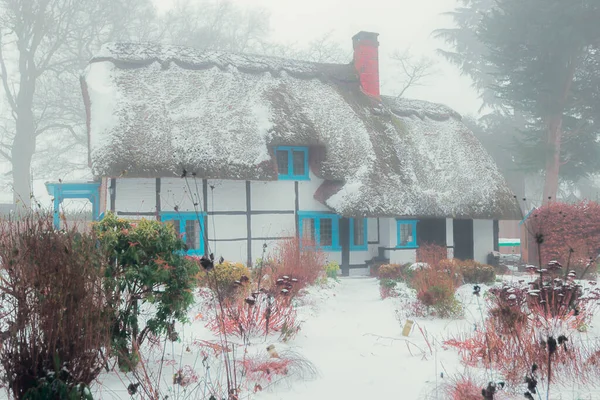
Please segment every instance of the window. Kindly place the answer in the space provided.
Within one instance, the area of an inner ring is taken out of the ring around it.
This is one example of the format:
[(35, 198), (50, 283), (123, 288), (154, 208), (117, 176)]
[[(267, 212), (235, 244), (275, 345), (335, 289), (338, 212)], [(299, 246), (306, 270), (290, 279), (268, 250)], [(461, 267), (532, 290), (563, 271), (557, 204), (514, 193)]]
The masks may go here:
[(417, 220), (397, 220), (397, 248), (418, 248), (416, 235), (417, 233)]
[(305, 243), (307, 242), (318, 247), (323, 250), (337, 251), (340, 250), (339, 245), (339, 216), (334, 214), (330, 214), (307, 212), (298, 212), (299, 222), (299, 230), (301, 234), (301, 238)]
[(280, 146), (276, 148), (276, 157), (279, 179), (286, 180), (309, 180), (308, 155), (308, 148), (304, 147), (298, 147)]
[(363, 218), (356, 219), (352, 218), (350, 220), (350, 250), (368, 250), (367, 235), (367, 220)]
[(161, 219), (162, 221), (173, 226), (175, 232), (179, 234), (186, 245), (188, 255), (204, 255), (204, 215), (191, 212), (170, 212), (168, 213), (161, 213)]

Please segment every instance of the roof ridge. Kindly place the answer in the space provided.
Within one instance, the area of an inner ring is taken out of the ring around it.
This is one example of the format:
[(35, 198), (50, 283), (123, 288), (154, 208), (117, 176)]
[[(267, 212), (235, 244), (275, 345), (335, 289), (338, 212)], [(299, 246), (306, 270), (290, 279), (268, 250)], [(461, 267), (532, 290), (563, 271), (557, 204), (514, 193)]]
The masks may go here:
[[(189, 46), (165, 44), (154, 42), (108, 42), (101, 46), (101, 50), (97, 54), (92, 57), (92, 60), (110, 58), (105, 52), (115, 53), (115, 47), (127, 47), (139, 49), (171, 51), (175, 50), (180, 51), (179, 55), (185, 56), (187, 55), (183, 53), (188, 52), (187, 56), (213, 55), (221, 55), (227, 57), (252, 58), (261, 59), (291, 63), (298, 63), (318, 67), (335, 67), (352, 65), (350, 60), (348, 63), (325, 63), (273, 55), (245, 52), (240, 52), (224, 50), (220, 50), (202, 49)], [(170, 56), (165, 59), (177, 59), (173, 56)], [(112, 58), (121, 60), (117, 56)], [(149, 57), (159, 59), (160, 57)], [(130, 53), (126, 56), (132, 56)]]

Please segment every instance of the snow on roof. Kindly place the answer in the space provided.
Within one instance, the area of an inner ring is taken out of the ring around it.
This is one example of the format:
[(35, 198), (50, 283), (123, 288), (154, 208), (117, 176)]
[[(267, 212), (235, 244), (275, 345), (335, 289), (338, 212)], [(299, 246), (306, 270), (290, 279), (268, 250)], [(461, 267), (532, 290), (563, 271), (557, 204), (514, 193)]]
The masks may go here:
[(179, 174), (184, 169), (206, 178), (273, 180), (277, 177), (272, 148), (276, 145), (302, 145), (323, 151), (315, 172), (325, 179), (331, 190), (320, 190), (324, 202), (338, 213), (350, 216), (419, 216), (520, 219), (520, 209), (492, 160), (472, 134), (460, 121), (460, 116), (450, 108), (425, 102), (384, 97), (379, 101), (364, 95), (351, 65), (321, 64), (267, 57), (201, 51), (177, 47), (139, 44), (108, 44), (91, 62), (83, 75), (83, 89), (89, 100), (88, 115), (92, 168), (97, 175), (170, 176)]

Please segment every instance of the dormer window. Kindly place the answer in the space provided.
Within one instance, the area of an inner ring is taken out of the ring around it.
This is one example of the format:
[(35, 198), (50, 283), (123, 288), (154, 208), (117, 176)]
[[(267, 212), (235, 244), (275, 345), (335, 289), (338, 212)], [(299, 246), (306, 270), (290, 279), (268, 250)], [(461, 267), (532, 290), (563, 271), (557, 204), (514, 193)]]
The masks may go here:
[(279, 146), (275, 150), (278, 172), (278, 176), (280, 180), (309, 180), (308, 153), (308, 147), (303, 147)]

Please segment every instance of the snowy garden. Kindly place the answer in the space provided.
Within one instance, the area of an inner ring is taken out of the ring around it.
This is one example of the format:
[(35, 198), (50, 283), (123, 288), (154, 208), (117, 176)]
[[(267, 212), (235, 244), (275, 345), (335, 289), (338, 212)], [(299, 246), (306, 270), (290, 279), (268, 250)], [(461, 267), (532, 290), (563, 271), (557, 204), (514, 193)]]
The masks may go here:
[(293, 239), (280, 240), (272, 249), (265, 245), (261, 256), (251, 268), (213, 256), (189, 257), (181, 251), (185, 246), (170, 225), (148, 220), (133, 222), (108, 214), (87, 233), (73, 229), (53, 230), (51, 217), (36, 214), (18, 222), (4, 221), (0, 245), (3, 268), (0, 290), (2, 301), (2, 345), (0, 349), (1, 380), (10, 398), (37, 399), (60, 398), (115, 399), (201, 399), (206, 400), (340, 398), (473, 399), (595, 399), (600, 395), (597, 389), (600, 355), (598, 308), (600, 289), (596, 286), (598, 238), (598, 204), (586, 203), (570, 206), (555, 203), (541, 208), (531, 216), (527, 226), (538, 245), (542, 266), (526, 265), (512, 269), (446, 258), (446, 248), (425, 244), (419, 247), (417, 264), (371, 266), (371, 276), (339, 277), (339, 266), (313, 247)]

